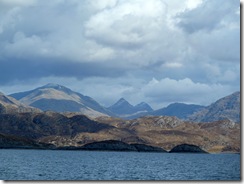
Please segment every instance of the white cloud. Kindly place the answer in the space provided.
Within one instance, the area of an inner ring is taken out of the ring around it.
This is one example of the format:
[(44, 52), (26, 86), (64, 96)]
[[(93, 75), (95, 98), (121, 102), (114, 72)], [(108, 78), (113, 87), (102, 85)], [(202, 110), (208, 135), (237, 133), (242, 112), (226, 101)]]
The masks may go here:
[(165, 5), (159, 0), (143, 1), (138, 0), (134, 1), (120, 1), (114, 8), (101, 11), (94, 15), (89, 19), (85, 25), (86, 30), (85, 34), (88, 38), (93, 39), (102, 44), (106, 44), (110, 46), (125, 47), (129, 49), (135, 47), (140, 47), (147, 41), (154, 39), (154, 34), (159, 28), (165, 14)]
[(166, 78), (159, 80), (153, 79), (146, 85), (142, 88), (142, 92), (146, 97), (151, 99), (151, 103), (156, 107), (160, 107), (157, 105), (160, 103), (165, 105), (171, 103), (175, 102), (192, 103), (206, 105), (208, 105), (223, 96), (230, 94), (234, 90), (229, 86), (225, 86), (217, 83), (215, 84), (208, 84), (196, 82), (195, 84), (191, 79), (187, 78), (179, 80), (169, 79), (171, 78)]
[(167, 62), (163, 64), (162, 67), (173, 68), (181, 68), (183, 65), (181, 63), (171, 62)]
[(197, 8), (203, 1), (204, 0), (188, 0), (186, 4), (188, 10), (189, 8), (189, 10)]
[[(37, 56), (40, 54), (41, 54), (45, 55), (48, 51), (47, 49), (45, 52), (45, 49), (48, 45), (49, 44), (42, 41), (41, 38), (35, 35), (29, 36), (31, 37), (25, 37), (27, 36), (23, 33), (21, 32), (17, 32), (14, 34), (13, 41), (14, 42), (6, 44), (4, 52), (5, 52), (6, 55), (14, 53), (14, 56), (20, 58), (24, 58), (27, 56), (25, 55), (32, 56)], [(31, 52), (25, 48), (31, 48)]]

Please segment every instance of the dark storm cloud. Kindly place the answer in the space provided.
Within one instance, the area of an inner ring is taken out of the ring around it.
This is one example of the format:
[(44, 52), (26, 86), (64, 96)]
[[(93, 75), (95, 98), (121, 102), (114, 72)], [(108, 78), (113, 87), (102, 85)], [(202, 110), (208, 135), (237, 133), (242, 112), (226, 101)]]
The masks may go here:
[(177, 24), (188, 33), (193, 33), (201, 30), (206, 31), (210, 31), (221, 26), (222, 21), (224, 20), (228, 22), (234, 21), (238, 21), (239, 17), (236, 13), (237, 12), (239, 7), (237, 3), (237, 0), (205, 0), (201, 5), (194, 9), (193, 10), (184, 12), (178, 15), (179, 20), (181, 21)]
[(117, 77), (122, 75), (124, 72), (118, 69), (111, 68), (102, 64), (96, 63), (80, 63), (68, 61), (57, 61), (59, 62), (48, 60), (42, 60), (38, 59), (34, 60), (24, 59), (26, 60), (19, 60), (11, 58), (8, 59), (0, 60), (1, 65), (0, 70), (1, 77), (0, 78), (0, 85), (5, 85), (12, 81), (23, 81), (28, 80), (39, 79), (45, 77), (74, 77), (78, 79), (81, 79), (93, 76), (94, 77)]

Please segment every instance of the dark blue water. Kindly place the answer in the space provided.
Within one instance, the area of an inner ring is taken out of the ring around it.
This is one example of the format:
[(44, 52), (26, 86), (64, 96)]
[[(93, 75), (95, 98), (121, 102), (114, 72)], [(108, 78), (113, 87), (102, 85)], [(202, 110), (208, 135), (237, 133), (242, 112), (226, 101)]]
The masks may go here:
[(121, 152), (70, 151), (33, 150), (8, 150), (2, 149), (0, 152), (0, 180), (240, 180), (240, 154), (190, 154), (156, 153)]

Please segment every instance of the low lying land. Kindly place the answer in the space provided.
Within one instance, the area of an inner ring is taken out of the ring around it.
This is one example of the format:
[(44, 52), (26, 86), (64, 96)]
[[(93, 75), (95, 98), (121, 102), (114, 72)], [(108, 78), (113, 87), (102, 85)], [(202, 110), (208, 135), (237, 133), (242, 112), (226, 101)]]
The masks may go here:
[[(67, 115), (51, 112), (32, 112), (28, 113), (0, 114), (0, 148), (6, 148), (59, 149), (101, 150), (134, 151), (152, 151), (169, 152), (178, 145), (194, 145), (205, 152), (212, 153), (223, 153), (227, 152), (240, 153), (240, 124), (232, 122), (228, 119), (224, 120), (206, 123), (200, 123), (183, 121), (175, 117), (165, 116), (148, 116), (131, 120), (125, 120), (117, 118), (107, 117), (99, 117), (92, 120), (83, 115), (71, 114)], [(117, 145), (108, 144), (109, 141), (117, 141)]]

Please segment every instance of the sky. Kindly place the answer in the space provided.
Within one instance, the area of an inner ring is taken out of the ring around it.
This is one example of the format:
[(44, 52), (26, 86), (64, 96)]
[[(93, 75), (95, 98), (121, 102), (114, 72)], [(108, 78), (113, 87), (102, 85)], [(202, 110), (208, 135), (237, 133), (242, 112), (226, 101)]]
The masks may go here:
[(110, 106), (122, 97), (126, 99), (133, 105), (143, 102), (150, 104), (155, 110), (166, 106), (171, 103), (178, 102), (193, 104), (208, 105), (215, 101), (240, 89), (240, 1), (232, 0), (110, 0), (0, 0), (0, 91), (6, 94), (30, 90), (51, 83), (63, 85), (75, 91), (91, 97), (104, 106)]

